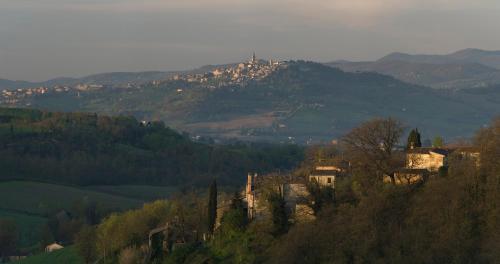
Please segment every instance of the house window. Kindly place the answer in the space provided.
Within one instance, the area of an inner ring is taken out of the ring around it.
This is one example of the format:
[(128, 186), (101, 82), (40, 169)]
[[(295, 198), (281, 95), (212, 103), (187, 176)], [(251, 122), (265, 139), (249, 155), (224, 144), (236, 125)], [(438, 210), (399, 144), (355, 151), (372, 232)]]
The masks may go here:
[(329, 185), (332, 181), (331, 177), (328, 177), (327, 179), (327, 183), (329, 183)]

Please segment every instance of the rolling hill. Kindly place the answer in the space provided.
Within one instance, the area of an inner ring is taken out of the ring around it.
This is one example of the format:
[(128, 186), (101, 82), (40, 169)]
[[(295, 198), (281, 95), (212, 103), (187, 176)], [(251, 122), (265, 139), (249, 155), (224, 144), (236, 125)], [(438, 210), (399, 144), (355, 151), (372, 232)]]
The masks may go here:
[(72, 113), (50, 112), (27, 109), (0, 108), (0, 176), (0, 180), (31, 180), (80, 186), (113, 185), (119, 184), (173, 186), (205, 185), (216, 177), (221, 184), (240, 185), (248, 171), (267, 172), (279, 169), (287, 170), (296, 166), (303, 159), (303, 150), (299, 146), (271, 144), (229, 144), (219, 145), (209, 141), (199, 140), (195, 142), (186, 134), (181, 134), (165, 126), (164, 122), (140, 122), (133, 117), (117, 116), (112, 117), (93, 113)]
[(16, 81), (5, 79), (0, 79), (0, 89), (7, 89), (11, 90), (19, 88), (36, 87), (37, 85), (36, 83), (25, 81)]
[(468, 63), (464, 64), (458, 63), (436, 64), (385, 60), (384, 60), (372, 62), (338, 62), (328, 63), (327, 65), (351, 72), (374, 72), (384, 74), (409, 83), (427, 86), (439, 89), (459, 89), (483, 87), (500, 83), (500, 70), (476, 63)]
[(263, 80), (253, 81), (244, 86), (230, 85), (215, 89), (209, 89), (205, 86), (183, 81), (167, 81), (158, 86), (147, 84), (135, 89), (106, 89), (80, 94), (70, 94), (34, 97), (29, 103), (31, 107), (62, 111), (84, 111), (111, 114), (123, 114), (132, 115), (142, 120), (163, 120), (171, 127), (197, 135), (251, 140), (292, 141), (302, 142), (328, 140), (339, 137), (361, 122), (370, 118), (380, 116), (393, 116), (405, 121), (408, 125), (421, 128), (426, 138), (440, 135), (450, 138), (471, 136), (476, 129), (489, 122), (491, 118), (500, 113), (500, 105), (489, 102), (484, 94), (477, 95), (471, 100), (465, 96), (461, 96), (399, 81), (391, 77), (375, 73), (358, 73), (346, 72), (317, 63), (298, 61), (289, 63), (287, 68), (275, 72)]

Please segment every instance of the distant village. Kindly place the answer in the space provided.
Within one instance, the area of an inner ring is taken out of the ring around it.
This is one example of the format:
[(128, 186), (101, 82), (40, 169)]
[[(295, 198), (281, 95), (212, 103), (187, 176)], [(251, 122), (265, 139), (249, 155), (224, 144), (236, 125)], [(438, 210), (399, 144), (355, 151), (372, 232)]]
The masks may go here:
[[(241, 86), (246, 86), (248, 82), (262, 80), (274, 72), (287, 67), (287, 62), (268, 60), (270, 61), (259, 60), (254, 53), (249, 61), (240, 63), (236, 65), (216, 67), (215, 69), (202, 73), (195, 74), (191, 73), (183, 74), (178, 74), (163, 80), (154, 80), (145, 84), (129, 83), (120, 86), (119, 88), (125, 88), (132, 89), (152, 85), (157, 87), (166, 83), (177, 81), (182, 81), (199, 85), (208, 88), (216, 88), (234, 85)], [(73, 85), (56, 85), (49, 87), (35, 87), (29, 88), (7, 89), (2, 90), (0, 96), (0, 105), (15, 105), (20, 103), (29, 106), (29, 102), (24, 100), (36, 96), (43, 96), (55, 94), (72, 93), (78, 96), (82, 93), (91, 91), (95, 91), (115, 87), (111, 85), (94, 83), (82, 83)], [(182, 88), (177, 90), (182, 93)]]
[[(106, 85), (94, 84), (79, 84), (74, 86), (62, 86), (58, 85), (51, 87), (22, 88), (20, 88), (13, 90), (8, 90), (6, 89), (2, 90), (0, 97), (0, 104), (9, 105), (14, 105), (19, 103), (23, 103), (23, 100), (31, 97), (58, 94), (68, 93), (73, 92), (77, 97), (82, 92), (94, 91), (106, 88)], [(31, 104), (25, 103), (27, 107)]]

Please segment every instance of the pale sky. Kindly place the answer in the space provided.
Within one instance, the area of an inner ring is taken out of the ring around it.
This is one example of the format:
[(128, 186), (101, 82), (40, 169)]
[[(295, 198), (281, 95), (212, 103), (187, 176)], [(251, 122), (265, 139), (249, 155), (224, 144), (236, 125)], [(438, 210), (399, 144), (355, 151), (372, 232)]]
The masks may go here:
[(447, 53), (466, 48), (479, 48), (491, 50), (500, 50), (500, 1), (496, 0), (148, 0), (0, 0), (0, 78), (39, 81), (61, 76), (79, 77), (94, 73), (118, 71), (171, 70), (189, 69), (208, 64), (220, 64), (246, 60), (254, 50), (260, 58), (287, 59), (302, 59), (318, 61), (329, 61), (341, 59), (356, 60), (369, 60), (376, 59), (394, 51), (413, 53)]

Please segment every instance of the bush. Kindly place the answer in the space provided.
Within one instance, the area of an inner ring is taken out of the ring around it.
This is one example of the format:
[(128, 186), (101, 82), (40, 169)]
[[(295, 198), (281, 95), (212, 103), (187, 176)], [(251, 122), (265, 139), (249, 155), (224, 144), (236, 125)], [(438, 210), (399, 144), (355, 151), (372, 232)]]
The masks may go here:
[(142, 258), (141, 253), (137, 248), (133, 247), (127, 247), (120, 252), (118, 259), (119, 264), (137, 264), (142, 263)]

